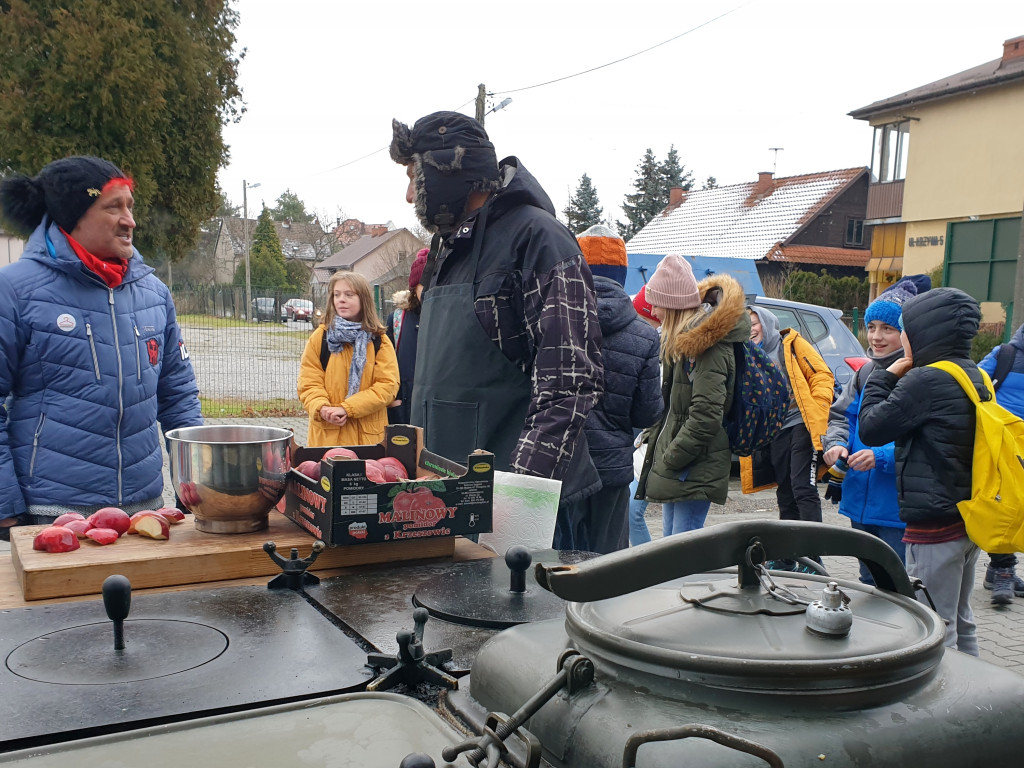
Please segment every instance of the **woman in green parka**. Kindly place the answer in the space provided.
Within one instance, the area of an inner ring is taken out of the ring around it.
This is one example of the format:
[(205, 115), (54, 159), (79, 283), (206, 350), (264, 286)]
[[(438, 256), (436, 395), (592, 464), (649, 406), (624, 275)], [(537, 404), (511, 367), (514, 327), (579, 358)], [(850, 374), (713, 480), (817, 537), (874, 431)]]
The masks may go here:
[(646, 295), (662, 325), (660, 356), (663, 366), (662, 391), (666, 409), (662, 421), (648, 431), (646, 457), (635, 497), (663, 504), (663, 532), (665, 536), (702, 528), (711, 503), (726, 502), (732, 455), (722, 421), (733, 395), (736, 369), (733, 343), (748, 341), (751, 328), (742, 287), (730, 275), (715, 275), (697, 284), (688, 261), (673, 254), (664, 258), (646, 286)]

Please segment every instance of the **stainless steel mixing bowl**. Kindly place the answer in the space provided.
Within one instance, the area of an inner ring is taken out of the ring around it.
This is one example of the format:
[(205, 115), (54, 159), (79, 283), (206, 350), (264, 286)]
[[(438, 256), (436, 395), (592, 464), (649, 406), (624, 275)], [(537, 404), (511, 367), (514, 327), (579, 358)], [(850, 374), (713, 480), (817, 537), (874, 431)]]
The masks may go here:
[(175, 492), (195, 517), (196, 530), (225, 534), (257, 531), (268, 527), (268, 512), (284, 495), (290, 463), (291, 430), (273, 427), (241, 425), (212, 425), (181, 428), (165, 433), (169, 443), (170, 475)]

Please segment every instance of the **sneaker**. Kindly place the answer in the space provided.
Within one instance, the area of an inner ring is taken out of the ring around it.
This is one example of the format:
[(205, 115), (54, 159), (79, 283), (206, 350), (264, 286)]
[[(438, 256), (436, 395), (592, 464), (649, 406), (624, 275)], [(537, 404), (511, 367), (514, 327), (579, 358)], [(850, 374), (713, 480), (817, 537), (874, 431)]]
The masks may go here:
[(991, 591), (991, 603), (994, 605), (1007, 605), (1013, 602), (1014, 594), (1014, 579), (1015, 573), (1012, 568), (998, 568), (994, 570)]
[[(1016, 596), (1020, 597), (1024, 597), (1024, 579), (1017, 575), (1014, 568), (1008, 568), (1007, 570), (1011, 571), (1013, 578), (1013, 591)], [(990, 565), (987, 567), (983, 585), (985, 589), (993, 590), (994, 575), (997, 570)]]
[(769, 570), (780, 571), (793, 572), (797, 570), (797, 563), (791, 560), (780, 559), (778, 560), (770, 560), (764, 563), (764, 567)]

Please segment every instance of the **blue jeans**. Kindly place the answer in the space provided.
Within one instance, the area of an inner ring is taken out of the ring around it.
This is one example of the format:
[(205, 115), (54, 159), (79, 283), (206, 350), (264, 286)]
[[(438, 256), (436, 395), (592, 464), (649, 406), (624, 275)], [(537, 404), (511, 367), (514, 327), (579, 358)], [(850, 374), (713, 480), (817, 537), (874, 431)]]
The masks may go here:
[(663, 503), (663, 536), (668, 536), (702, 528), (710, 508), (710, 501), (698, 500), (689, 500), (685, 501)]
[[(895, 527), (861, 524), (851, 520), (851, 527), (856, 530), (867, 532), (879, 538), (891, 547), (899, 556), (901, 561), (906, 565), (906, 546), (902, 541), (904, 529)], [(860, 562), (860, 581), (865, 584), (873, 586), (875, 585), (869, 571), (863, 562)]]
[(629, 542), (632, 547), (652, 541), (652, 538), (645, 519), (645, 514), (648, 502), (634, 498), (637, 490), (638, 480), (635, 478), (629, 487)]

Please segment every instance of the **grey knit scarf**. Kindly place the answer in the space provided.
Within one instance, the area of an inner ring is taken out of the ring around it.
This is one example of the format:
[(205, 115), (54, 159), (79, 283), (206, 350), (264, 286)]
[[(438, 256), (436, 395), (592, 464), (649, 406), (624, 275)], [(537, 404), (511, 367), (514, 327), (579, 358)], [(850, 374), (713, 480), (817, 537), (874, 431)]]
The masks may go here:
[(371, 337), (370, 333), (362, 329), (362, 323), (346, 320), (339, 316), (336, 316), (327, 332), (328, 349), (332, 354), (340, 352), (346, 343), (355, 346), (349, 372), (347, 398), (359, 391), (363, 372), (365, 366), (367, 345)]

